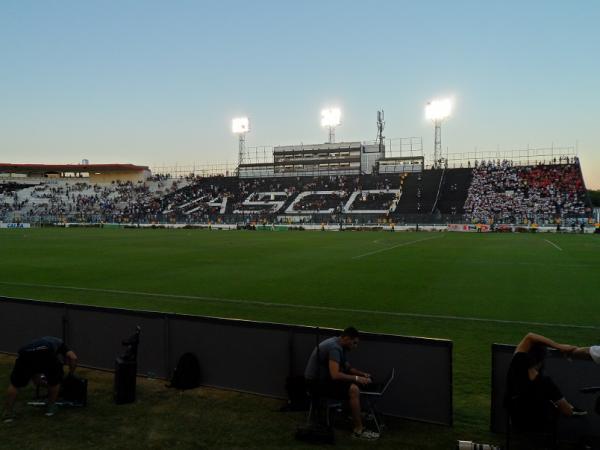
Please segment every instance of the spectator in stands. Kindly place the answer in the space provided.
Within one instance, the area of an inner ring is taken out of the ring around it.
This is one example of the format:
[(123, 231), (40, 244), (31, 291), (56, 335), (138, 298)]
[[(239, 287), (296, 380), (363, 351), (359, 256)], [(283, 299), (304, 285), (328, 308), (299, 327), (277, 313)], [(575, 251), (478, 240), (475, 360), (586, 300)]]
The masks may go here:
[(30, 380), (37, 385), (43, 384), (48, 386), (48, 403), (46, 416), (53, 416), (56, 411), (55, 403), (59, 393), (60, 384), (63, 378), (63, 363), (68, 363), (70, 373), (73, 373), (77, 365), (77, 356), (60, 338), (47, 336), (36, 340), (20, 348), (10, 379), (10, 385), (8, 389), (2, 420), (8, 422), (14, 420), (14, 404), (17, 398), (18, 390), (26, 386)]
[(577, 409), (566, 400), (560, 390), (552, 380), (543, 374), (544, 361), (548, 347), (556, 349), (569, 356), (578, 348), (571, 345), (557, 343), (543, 336), (532, 333), (528, 333), (517, 346), (508, 370), (505, 403), (513, 423), (517, 428), (528, 431), (540, 431), (549, 430), (553, 423), (557, 413), (564, 416), (571, 416), (586, 415), (585, 411)]
[(509, 161), (487, 162), (483, 161), (473, 172), (473, 178), (464, 208), (468, 219), (477, 222), (486, 222), (495, 221), (519, 223), (528, 222), (535, 218), (538, 223), (553, 222), (556, 217), (585, 217), (585, 199), (586, 193), (579, 166), (569, 165), (544, 165), (516, 167)]
[(308, 361), (305, 371), (305, 375), (310, 391), (317, 397), (324, 397), (349, 401), (354, 426), (352, 436), (359, 439), (374, 440), (379, 438), (379, 434), (363, 427), (361, 417), (360, 394), (359, 385), (363, 386), (371, 383), (371, 375), (351, 367), (347, 359), (347, 353), (358, 346), (359, 340), (359, 332), (353, 327), (347, 327), (340, 336), (327, 339), (320, 343), (318, 347), (314, 349)]

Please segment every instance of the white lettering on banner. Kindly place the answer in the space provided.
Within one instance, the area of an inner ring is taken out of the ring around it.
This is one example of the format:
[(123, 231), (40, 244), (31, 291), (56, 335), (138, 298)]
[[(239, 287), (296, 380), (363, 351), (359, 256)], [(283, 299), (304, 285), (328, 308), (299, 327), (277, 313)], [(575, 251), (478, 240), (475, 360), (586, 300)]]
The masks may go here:
[[(401, 190), (397, 189), (378, 189), (374, 190), (365, 190), (353, 192), (343, 209), (343, 213), (362, 214), (384, 214), (394, 212), (396, 208), (401, 195)], [(369, 194), (379, 195), (386, 194), (393, 195), (389, 208), (377, 210), (378, 209), (368, 210), (353, 209), (353, 205), (355, 201), (359, 196), (363, 196), (363, 198), (368, 198)]]
[[(235, 214), (249, 214), (272, 213), (278, 212), (284, 205), (288, 197), (288, 193), (279, 191), (281, 192), (257, 192), (250, 194), (242, 204), (243, 207), (248, 207), (248, 209), (237, 209), (232, 212)], [(259, 207), (268, 207), (263, 209)], [(251, 209), (254, 208), (258, 207), (258, 209)]]
[[(221, 198), (219, 197), (214, 197), (211, 195), (204, 195), (184, 204), (177, 207), (177, 209), (187, 215), (191, 214), (199, 210), (205, 209), (207, 207), (220, 207), (219, 214), (225, 214), (227, 205), (228, 197), (225, 196)], [(169, 213), (173, 211), (170, 205), (163, 213)]]
[(225, 196), (221, 198), (217, 198), (212, 200), (207, 203), (209, 207), (220, 207), (220, 214), (225, 214), (227, 205), (228, 197)]
[(29, 223), (0, 223), (0, 228), (9, 229), (14, 229), (18, 228), (20, 229), (25, 228), (29, 228), (31, 227)]
[(286, 214), (329, 214), (333, 213), (338, 205), (328, 208), (324, 209), (296, 210), (295, 207), (297, 205), (304, 199), (309, 196), (316, 196), (338, 198), (340, 203), (347, 193), (343, 191), (304, 191), (306, 192), (301, 192), (285, 211)]

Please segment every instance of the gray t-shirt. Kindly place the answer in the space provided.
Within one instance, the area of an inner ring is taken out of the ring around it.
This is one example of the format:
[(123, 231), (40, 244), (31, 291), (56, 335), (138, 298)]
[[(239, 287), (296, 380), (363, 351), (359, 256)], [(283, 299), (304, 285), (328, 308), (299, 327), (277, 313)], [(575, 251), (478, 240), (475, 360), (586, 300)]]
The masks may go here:
[(339, 343), (340, 337), (333, 337), (322, 341), (319, 345), (319, 360), (317, 363), (317, 347), (313, 350), (306, 366), (304, 375), (306, 379), (311, 380), (319, 379), (324, 380), (330, 379), (329, 362), (331, 360), (338, 362), (340, 366), (340, 370), (345, 371), (348, 367), (346, 351)]

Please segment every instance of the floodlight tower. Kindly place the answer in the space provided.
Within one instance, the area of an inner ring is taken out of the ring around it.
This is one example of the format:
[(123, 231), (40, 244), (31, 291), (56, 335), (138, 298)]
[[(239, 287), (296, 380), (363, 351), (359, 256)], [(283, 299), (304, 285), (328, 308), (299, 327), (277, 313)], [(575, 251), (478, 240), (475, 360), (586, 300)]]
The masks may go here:
[(443, 99), (439, 100), (434, 100), (427, 103), (425, 110), (426, 118), (434, 122), (435, 128), (434, 159), (434, 167), (440, 167), (442, 163), (441, 130), (441, 125), (443, 121), (449, 117), (452, 109), (452, 103), (450, 99)]
[(385, 126), (384, 111), (383, 109), (377, 111), (377, 140), (379, 144), (379, 149), (380, 153), (383, 152), (384, 146), (384, 141), (385, 137), (384, 137), (383, 133)]
[(239, 135), (239, 143), (238, 166), (238, 171), (240, 166), (243, 162), (245, 153), (246, 143), (246, 135), (250, 130), (250, 123), (248, 117), (241, 117), (239, 118), (234, 118), (232, 121), (232, 133)]
[(335, 143), (335, 128), (340, 125), (341, 121), (341, 110), (338, 108), (329, 108), (321, 110), (321, 126), (329, 129), (329, 143)]

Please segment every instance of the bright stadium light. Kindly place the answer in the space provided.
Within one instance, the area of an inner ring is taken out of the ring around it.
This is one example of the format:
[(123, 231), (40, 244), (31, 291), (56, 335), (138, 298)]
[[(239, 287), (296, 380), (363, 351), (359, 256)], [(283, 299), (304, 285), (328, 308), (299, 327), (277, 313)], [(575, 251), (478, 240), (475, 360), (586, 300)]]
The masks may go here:
[(234, 118), (232, 121), (232, 132), (236, 134), (249, 132), (250, 126), (249, 120), (248, 117), (241, 117), (239, 118)]
[(329, 108), (321, 110), (321, 126), (329, 129), (329, 143), (335, 143), (335, 128), (341, 124), (341, 110), (338, 108)]
[(452, 103), (451, 99), (447, 98), (445, 99), (433, 100), (427, 103), (425, 110), (425, 115), (427, 119), (433, 121), (435, 126), (434, 155), (434, 167), (441, 167), (443, 162), (441, 140), (441, 122), (449, 117), (452, 111)]
[(341, 122), (341, 110), (338, 108), (331, 108), (327, 109), (323, 109), (321, 112), (321, 125), (324, 127), (334, 127), (338, 126)]
[(241, 117), (232, 119), (232, 132), (239, 135), (238, 170), (239, 174), (239, 168), (243, 163), (244, 156), (245, 152), (246, 142), (246, 135), (250, 130), (250, 122), (248, 117)]
[(444, 99), (440, 100), (434, 100), (427, 103), (425, 110), (426, 118), (429, 120), (443, 120), (449, 117), (451, 113), (452, 107), (452, 103), (450, 99)]

